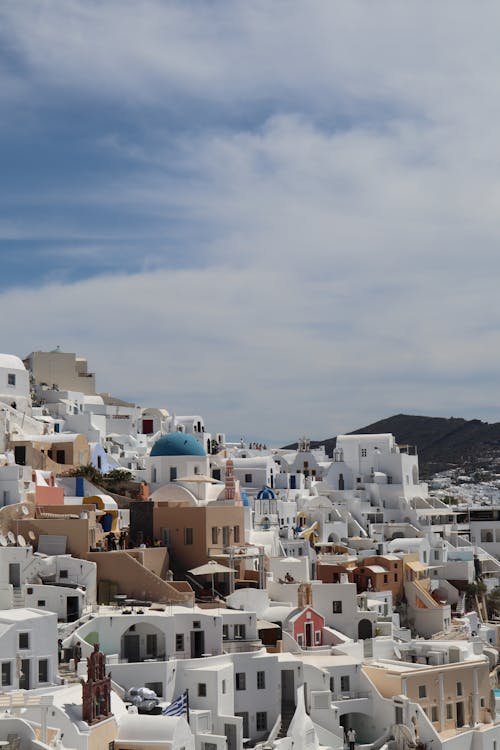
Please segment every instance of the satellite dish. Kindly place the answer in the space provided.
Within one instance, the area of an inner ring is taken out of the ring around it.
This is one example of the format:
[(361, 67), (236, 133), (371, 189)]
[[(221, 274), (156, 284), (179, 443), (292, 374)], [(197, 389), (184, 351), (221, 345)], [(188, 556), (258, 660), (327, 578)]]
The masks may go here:
[(0, 545), (4, 547), (6, 547), (8, 544), (7, 540), (3, 534), (0, 534)]
[(33, 541), (37, 538), (36, 537), (35, 533), (31, 530), (29, 530), (28, 535), (29, 539)]
[(15, 544), (16, 542), (16, 538), (13, 532), (11, 531), (9, 531), (7, 535), (9, 542)]
[(17, 536), (17, 544), (21, 547), (25, 547), (26, 545), (26, 541), (23, 535), (19, 534)]
[(25, 516), (29, 515), (29, 510), (27, 506), (23, 504), (21, 507), (22, 514)]

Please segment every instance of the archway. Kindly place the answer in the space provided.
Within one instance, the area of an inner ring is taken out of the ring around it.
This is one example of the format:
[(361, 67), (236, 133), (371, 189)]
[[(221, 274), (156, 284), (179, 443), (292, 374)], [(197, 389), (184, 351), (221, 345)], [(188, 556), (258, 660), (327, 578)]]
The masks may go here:
[(358, 624), (358, 639), (363, 640), (373, 637), (373, 629), (371, 621), (365, 618), (360, 620)]

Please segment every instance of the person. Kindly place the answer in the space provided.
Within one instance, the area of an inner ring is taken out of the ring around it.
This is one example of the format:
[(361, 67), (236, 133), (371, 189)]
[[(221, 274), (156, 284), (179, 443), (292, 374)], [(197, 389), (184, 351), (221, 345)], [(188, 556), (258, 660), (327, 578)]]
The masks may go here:
[(73, 655), (75, 667), (76, 672), (78, 668), (78, 664), (81, 658), (82, 652), (81, 647), (79, 643), (76, 643), (73, 650)]
[(347, 733), (347, 737), (349, 745), (349, 750), (355, 750), (356, 736), (356, 732), (353, 728), (349, 728), (348, 732)]

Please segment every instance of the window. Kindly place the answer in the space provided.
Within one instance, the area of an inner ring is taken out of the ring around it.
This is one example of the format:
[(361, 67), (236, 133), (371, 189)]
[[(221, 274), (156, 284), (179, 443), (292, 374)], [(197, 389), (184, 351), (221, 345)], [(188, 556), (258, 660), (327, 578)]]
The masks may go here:
[(18, 641), (19, 645), (19, 649), (29, 649), (29, 633), (19, 633), (19, 639)]
[(189, 545), (193, 544), (193, 528), (185, 528), (184, 531), (184, 543), (185, 545)]
[(194, 466), (194, 475), (198, 475), (199, 473), (199, 468), (198, 466)]
[(265, 689), (265, 672), (263, 671), (257, 671), (257, 689)]
[(37, 603), (37, 607), (41, 607), (41, 608), (46, 606), (46, 600), (38, 600)]
[(397, 582), (398, 582), (398, 575), (396, 572), (394, 575), (394, 581)]
[(437, 722), (438, 720), (438, 707), (434, 705), (434, 706), (431, 707), (431, 721), (433, 722)]
[(146, 639), (146, 650), (147, 654), (156, 657), (157, 653), (157, 634), (147, 634)]
[(175, 467), (170, 467), (170, 481), (172, 482), (176, 480), (177, 478), (177, 468)]
[(387, 484), (393, 484), (393, 477), (391, 475), (387, 475)]
[(244, 640), (246, 635), (246, 629), (244, 624), (235, 624), (234, 629), (234, 636), (235, 640), (240, 639)]
[(222, 626), (222, 635), (224, 640), (227, 640), (229, 636), (229, 629), (227, 624)]
[(239, 543), (240, 541), (240, 530), (239, 526), (235, 526), (233, 530), (233, 539), (234, 543)]
[(246, 475), (245, 473), (245, 483), (251, 483), (252, 481), (252, 475), (251, 473), (247, 473)]
[(59, 577), (62, 579), (67, 579), (68, 577), (68, 570), (66, 569), (62, 569), (61, 571), (60, 569)]
[(330, 677), (330, 692), (334, 693), (334, 678), (332, 677)]
[(1, 682), (2, 686), (9, 686), (11, 683), (11, 662), (7, 661), (8, 662), (2, 662), (1, 667)]
[(342, 601), (333, 601), (332, 604), (332, 612), (335, 614), (341, 614), (342, 612)]
[(48, 659), (40, 659), (38, 662), (38, 681), (43, 683), (48, 681)]
[(434, 553), (434, 560), (439, 560), (439, 550), (434, 550), (433, 555)]
[(418, 696), (420, 699), (425, 698), (427, 697), (427, 693), (426, 686), (424, 685), (420, 685), (418, 688)]
[(198, 697), (206, 697), (207, 693), (206, 683), (198, 683)]
[(457, 696), (461, 696), (463, 695), (462, 684), (461, 682), (457, 682), (456, 686), (456, 690)]
[(453, 719), (453, 706), (451, 703), (447, 703), (449, 704), (446, 704), (446, 718), (449, 720)]
[(152, 483), (156, 483), (157, 481), (157, 471), (156, 467), (153, 467), (152, 470), (152, 480), (151, 478)]
[(200, 629), (201, 627), (201, 621), (193, 621), (193, 629)]
[(361, 457), (367, 457), (367, 450), (366, 448), (362, 448), (361, 451)]
[(267, 731), (267, 712), (256, 712), (256, 729), (258, 732)]
[(315, 641), (316, 645), (320, 645), (321, 643), (321, 631), (315, 631)]
[(202, 745), (202, 750), (218, 750), (218, 747), (216, 743), (210, 742), (203, 742)]
[(236, 679), (236, 690), (241, 691), (246, 689), (246, 674), (244, 673), (236, 673), (235, 677)]
[(217, 544), (218, 536), (218, 531), (217, 527), (212, 527), (211, 531), (212, 539), (212, 544)]
[(229, 544), (229, 528), (228, 526), (224, 526), (222, 530), (222, 543), (224, 547), (228, 546)]
[(176, 634), (175, 639), (175, 645), (176, 651), (183, 651), (184, 649), (184, 634)]
[(403, 724), (403, 710), (402, 706), (396, 704), (395, 709), (395, 723), (398, 724)]
[(340, 688), (342, 693), (347, 692), (350, 690), (350, 678), (347, 674), (347, 676), (341, 676)]
[(224, 678), (222, 681), (222, 694), (225, 694), (226, 692), (226, 681)]
[(9, 373), (8, 376), (8, 385), (11, 386), (15, 386), (16, 384), (16, 375), (12, 373)]
[(388, 583), (388, 575), (384, 575), (384, 583)]

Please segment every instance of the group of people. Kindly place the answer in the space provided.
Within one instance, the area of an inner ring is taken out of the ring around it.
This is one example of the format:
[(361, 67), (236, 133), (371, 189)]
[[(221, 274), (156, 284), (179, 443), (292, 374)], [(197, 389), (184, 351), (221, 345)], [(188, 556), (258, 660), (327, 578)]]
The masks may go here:
[(110, 531), (105, 538), (108, 551), (113, 551), (119, 549), (123, 550), (127, 548), (128, 539), (128, 535), (125, 531), (121, 531), (117, 540), (117, 538), (114, 532)]

